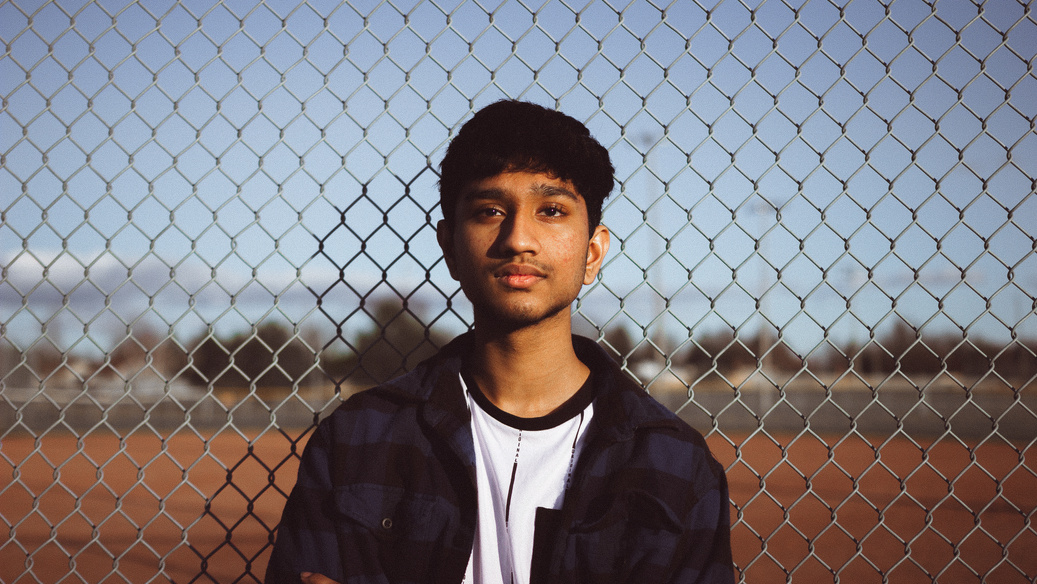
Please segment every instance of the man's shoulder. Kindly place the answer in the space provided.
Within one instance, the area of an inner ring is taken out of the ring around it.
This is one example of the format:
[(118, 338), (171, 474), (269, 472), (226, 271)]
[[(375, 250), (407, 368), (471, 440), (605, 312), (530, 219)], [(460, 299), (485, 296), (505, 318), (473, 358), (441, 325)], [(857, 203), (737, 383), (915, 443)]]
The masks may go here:
[(707, 459), (713, 459), (704, 435), (658, 401), (646, 391), (631, 381), (631, 386), (625, 390), (625, 407), (620, 416), (635, 409), (630, 405), (635, 401), (639, 410), (639, 422), (634, 426), (631, 436), (635, 441), (651, 443), (647, 450), (667, 457), (676, 456), (691, 461), (701, 456)]
[(722, 480), (723, 470), (711, 452), (704, 435), (658, 401), (633, 380), (598, 347), (589, 339), (575, 341), (597, 379), (598, 390), (602, 392), (595, 402), (595, 417), (601, 416), (599, 427), (612, 444), (618, 445), (633, 456), (626, 463), (642, 471), (661, 472), (679, 481), (693, 481), (702, 486), (714, 485)]
[(381, 400), (404, 403), (418, 401), (426, 401), (432, 394), (440, 377), (444, 374), (455, 374), (460, 370), (462, 357), (471, 340), (467, 333), (454, 338), (434, 354), (422, 361), (412, 369), (392, 379), (372, 385), (348, 398), (345, 403), (356, 401), (358, 405)]
[(582, 337), (574, 337), (574, 344), (581, 359), (591, 369), (596, 385), (596, 394), (601, 398), (596, 401), (609, 417), (609, 424), (615, 434), (620, 435), (638, 430), (648, 430), (680, 435), (693, 440), (701, 440), (701, 434), (654, 398), (622, 369), (593, 340)]
[(418, 364), (414, 369), (399, 376), (354, 393), (344, 400), (322, 424), (326, 426), (352, 426), (358, 423), (389, 425), (399, 422), (398, 418), (411, 416), (433, 397), (435, 391), (444, 389), (444, 385), (458, 385), (450, 383), (460, 369), (460, 358), (466, 339), (462, 335), (441, 348), (437, 353)]

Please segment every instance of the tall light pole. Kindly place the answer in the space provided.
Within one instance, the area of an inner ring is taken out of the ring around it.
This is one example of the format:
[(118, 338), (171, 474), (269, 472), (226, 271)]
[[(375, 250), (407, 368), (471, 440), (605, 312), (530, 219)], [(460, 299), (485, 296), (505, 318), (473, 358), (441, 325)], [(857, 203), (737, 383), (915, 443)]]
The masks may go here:
[[(654, 265), (665, 251), (665, 244), (659, 248), (656, 238), (652, 236), (647, 246), (649, 264), (646, 268), (645, 278), (653, 292), (654, 318), (659, 318), (662, 330), (661, 345), (668, 345), (665, 328), (665, 320), (660, 319), (666, 310), (666, 299), (663, 295), (658, 266)], [(653, 179), (651, 170), (653, 165), (654, 146), (658, 140), (658, 135), (651, 131), (645, 130), (638, 135), (638, 142), (643, 147), (644, 191), (645, 205), (642, 218), (652, 232), (652, 225), (653, 209), (657, 200), (653, 195)], [(667, 351), (669, 347), (660, 347)]]

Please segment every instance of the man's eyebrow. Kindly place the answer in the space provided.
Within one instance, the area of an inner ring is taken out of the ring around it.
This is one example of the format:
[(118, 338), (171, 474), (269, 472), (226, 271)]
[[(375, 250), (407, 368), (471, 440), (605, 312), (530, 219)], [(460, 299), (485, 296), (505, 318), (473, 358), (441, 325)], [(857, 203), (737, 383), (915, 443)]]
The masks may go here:
[(564, 187), (542, 183), (539, 183), (533, 186), (533, 192), (542, 196), (561, 196), (573, 199), (573, 200), (578, 202), (579, 198), (575, 193)]

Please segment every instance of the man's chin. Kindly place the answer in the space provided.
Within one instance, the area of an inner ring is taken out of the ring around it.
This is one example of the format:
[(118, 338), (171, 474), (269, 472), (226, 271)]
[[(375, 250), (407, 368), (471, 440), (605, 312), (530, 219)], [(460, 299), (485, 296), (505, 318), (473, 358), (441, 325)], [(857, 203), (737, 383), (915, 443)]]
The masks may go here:
[(559, 318), (561, 314), (568, 318), (570, 307), (570, 303), (562, 306), (554, 306), (548, 309), (532, 306), (523, 305), (517, 306), (492, 306), (487, 309), (476, 312), (476, 326), (483, 326), (502, 331), (511, 331), (543, 325)]

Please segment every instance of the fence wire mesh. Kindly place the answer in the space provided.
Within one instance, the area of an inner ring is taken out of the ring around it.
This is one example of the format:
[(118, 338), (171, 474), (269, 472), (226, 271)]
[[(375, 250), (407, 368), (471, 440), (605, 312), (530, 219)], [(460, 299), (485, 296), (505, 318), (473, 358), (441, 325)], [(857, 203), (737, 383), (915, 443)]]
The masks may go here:
[(1037, 355), (1037, 22), (1029, 2), (911, 1), (550, 1), (155, 1), (0, 1), (0, 501), (0, 582), (260, 581), (277, 520), (310, 429), (341, 397), (409, 367), (470, 323), (470, 308), (447, 273), (435, 244), (436, 169), (446, 143), (471, 112), (504, 96), (535, 101), (581, 118), (612, 152), (620, 185), (604, 211), (614, 244), (601, 277), (574, 306), (578, 331), (598, 339), (649, 391), (705, 433), (730, 474), (735, 568), (742, 581), (1034, 582), (1037, 572), (1035, 448)]

